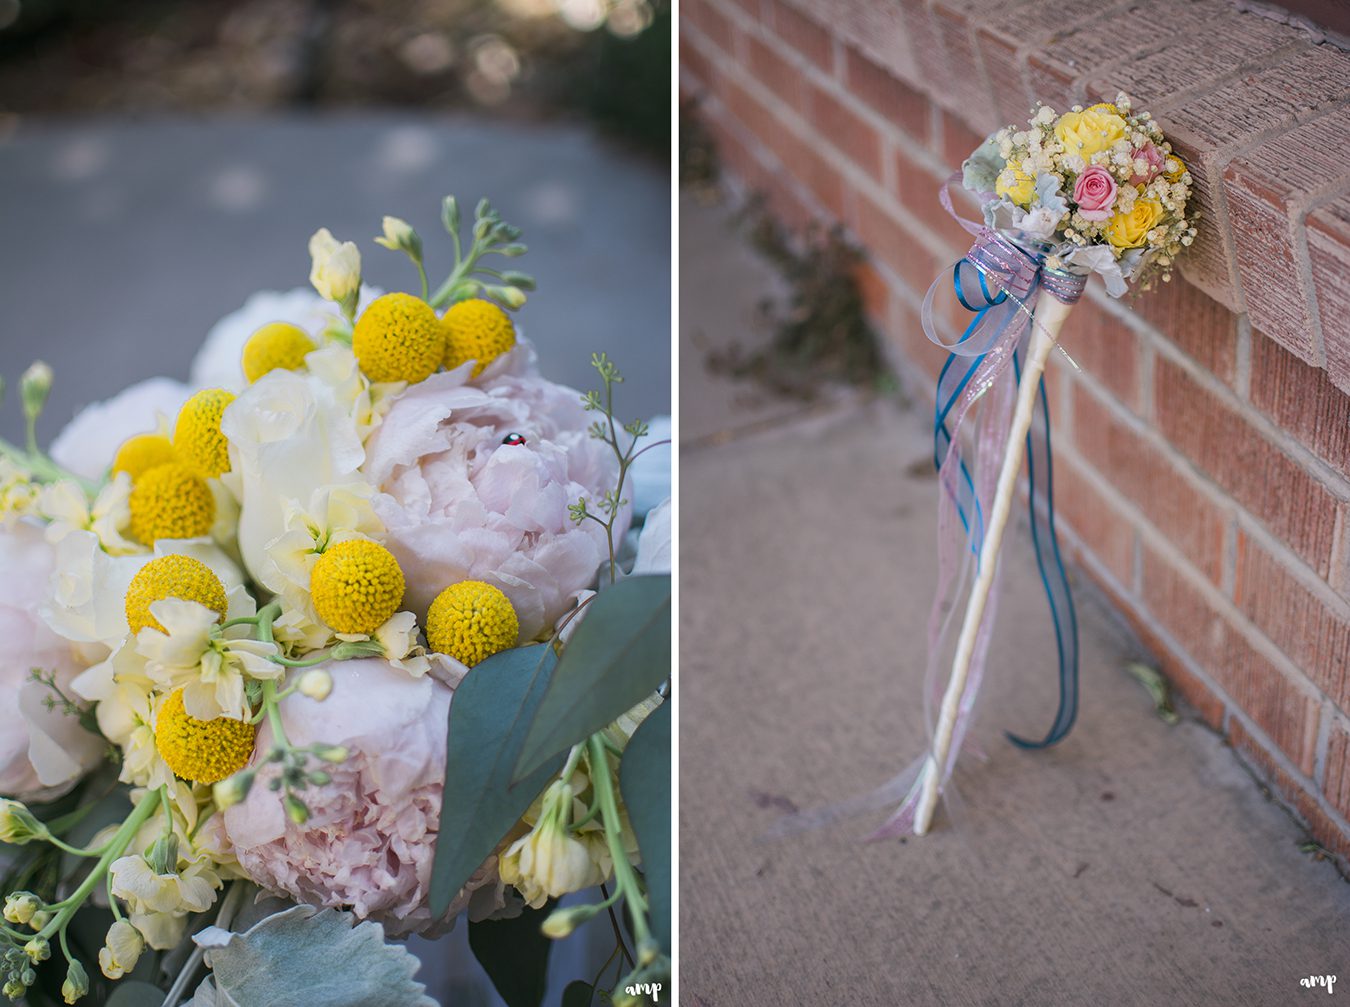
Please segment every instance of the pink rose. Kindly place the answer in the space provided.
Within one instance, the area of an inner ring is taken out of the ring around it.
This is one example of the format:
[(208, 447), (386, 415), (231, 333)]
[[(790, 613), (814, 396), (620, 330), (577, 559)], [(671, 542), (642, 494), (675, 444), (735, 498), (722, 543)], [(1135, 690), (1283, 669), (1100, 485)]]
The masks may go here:
[(1142, 160), (1148, 166), (1143, 174), (1135, 172), (1130, 179), (1131, 184), (1138, 185), (1145, 185), (1162, 171), (1166, 160), (1166, 155), (1157, 147), (1149, 142), (1143, 146), (1135, 149), (1132, 154), (1133, 159), (1137, 162)]
[(1074, 187), (1073, 198), (1081, 215), (1087, 220), (1098, 221), (1106, 220), (1110, 217), (1117, 190), (1116, 182), (1108, 170), (1100, 165), (1089, 165), (1079, 176)]

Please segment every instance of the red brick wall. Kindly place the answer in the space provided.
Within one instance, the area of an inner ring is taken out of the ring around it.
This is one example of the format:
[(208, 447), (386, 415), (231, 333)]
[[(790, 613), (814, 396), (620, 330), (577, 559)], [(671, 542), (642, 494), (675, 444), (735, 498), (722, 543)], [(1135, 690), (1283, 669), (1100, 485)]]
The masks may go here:
[(871, 254), (861, 278), (871, 312), (904, 363), (929, 389), (944, 354), (925, 340), (917, 318), (922, 294), (939, 270), (964, 253), (963, 235), (937, 204), (937, 186), (990, 130), (1025, 118), (1036, 97), (1059, 109), (1126, 91), (1153, 111), (1192, 169), (1205, 218), (1179, 278), (1156, 290), (1115, 303), (1094, 281), (1066, 327), (1064, 343), (1082, 371), (1056, 358), (1050, 372), (1060, 507), (1076, 564), (1107, 591), (1154, 651), (1164, 672), (1211, 726), (1224, 732), (1324, 846), (1350, 858), (1350, 335), (1350, 53), (1298, 27), (1240, 11), (1228, 0), (1141, 0), (1076, 6), (1041, 0), (682, 0), (681, 92), (696, 99), (729, 173), (766, 196), (790, 225), (820, 219), (842, 221)]

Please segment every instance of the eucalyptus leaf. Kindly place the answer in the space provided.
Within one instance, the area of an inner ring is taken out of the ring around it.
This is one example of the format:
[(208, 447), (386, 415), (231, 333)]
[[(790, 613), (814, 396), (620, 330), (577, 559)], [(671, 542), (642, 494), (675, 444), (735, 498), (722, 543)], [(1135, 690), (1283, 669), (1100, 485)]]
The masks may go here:
[(525, 733), (557, 667), (557, 657), (550, 645), (535, 645), (496, 653), (470, 670), (455, 691), (448, 718), (446, 773), (438, 835), (430, 885), (430, 905), (434, 917), (443, 914), (471, 875), (493, 851), (561, 767), (562, 756), (547, 760), (519, 784), (513, 786), (512, 775)]
[(241, 934), (210, 926), (193, 938), (206, 949), (206, 962), (212, 969), (216, 987), (216, 1003), (223, 1007), (234, 1004), (282, 1007), (438, 1007), (413, 978), (420, 964), (402, 945), (386, 944), (382, 926), (366, 920), (353, 926), (350, 914), (307, 906), (298, 906), (268, 917)]
[(161, 1007), (165, 995), (164, 991), (152, 984), (135, 980), (122, 980), (114, 987), (113, 992), (107, 1001), (107, 1007)]
[(561, 1001), (561, 1007), (590, 1007), (594, 998), (595, 990), (593, 986), (583, 980), (574, 980), (564, 989)]
[(527, 908), (521, 915), (508, 919), (470, 922), (468, 938), (470, 947), (508, 1007), (539, 1007), (545, 995), (548, 961), (552, 940), (541, 933), (542, 921), (553, 911), (554, 903), (550, 902), (538, 910)]
[(631, 576), (602, 591), (589, 605), (584, 618), (570, 639), (534, 717), (515, 768), (515, 779), (524, 778), (549, 759), (604, 727), (649, 696), (669, 677), (671, 661), (671, 576), (657, 576)]
[(668, 956), (671, 950), (671, 703), (664, 702), (644, 720), (628, 743), (620, 763), (620, 788), (638, 843), (644, 875), (647, 883), (652, 931)]

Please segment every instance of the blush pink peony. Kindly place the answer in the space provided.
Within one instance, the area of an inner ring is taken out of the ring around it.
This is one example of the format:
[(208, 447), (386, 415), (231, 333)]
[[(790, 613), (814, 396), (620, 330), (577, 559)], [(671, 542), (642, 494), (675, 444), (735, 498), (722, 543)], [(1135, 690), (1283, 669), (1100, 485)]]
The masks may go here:
[[(588, 435), (589, 425), (599, 414), (585, 412), (578, 392), (536, 375), (531, 347), (523, 343), (487, 371), (477, 386), (468, 384), (469, 366), (431, 376), (399, 397), (367, 444), (363, 476), (379, 490), (372, 504), (386, 528), (385, 543), (399, 560), (407, 579), (407, 606), (422, 617), (439, 591), (465, 579), (484, 580), (505, 592), (518, 613), (521, 641), (536, 637), (572, 606), (576, 594), (591, 586), (609, 554), (603, 529), (593, 521), (573, 522), (567, 507), (583, 496), (598, 514), (598, 501), (617, 481), (617, 462), (610, 447)], [(630, 515), (626, 506), (614, 531), (617, 544), (626, 530)]]
[(79, 718), (58, 707), (48, 710), (44, 700), (56, 698), (49, 687), (31, 679), (30, 671), (35, 668), (55, 675), (55, 683), (68, 696), (73, 696), (69, 682), (83, 669), (70, 644), (51, 630), (41, 618), (38, 611), (55, 565), (55, 548), (47, 542), (39, 526), (21, 521), (0, 530), (0, 677), (0, 794), (25, 800), (49, 799), (64, 791), (101, 759), (104, 747), (100, 739), (80, 726)]
[(1117, 191), (1117, 185), (1109, 170), (1099, 165), (1089, 165), (1078, 177), (1074, 185), (1073, 198), (1079, 212), (1086, 219), (1092, 221), (1100, 221), (1108, 219), (1111, 215)]
[[(267, 786), (279, 769), (264, 762), (246, 800), (224, 812), (224, 830), (244, 871), (261, 887), (310, 905), (351, 909), (358, 918), (380, 921), (392, 937), (433, 930), (468, 907), (473, 918), (485, 917), (501, 907), (494, 856), (475, 874), (443, 920), (432, 920), (427, 901), (441, 806), (446, 754), (445, 730), (452, 691), (430, 676), (415, 679), (381, 659), (359, 659), (325, 664), (333, 679), (332, 692), (321, 702), (296, 693), (282, 701), (282, 720), (291, 745), (301, 748), (316, 744), (342, 745), (349, 753), (345, 763), (310, 765), (331, 773), (331, 783), (306, 788), (303, 795), (311, 816), (303, 826), (288, 820), (279, 795)], [(271, 749), (272, 735), (265, 721), (256, 741), (255, 766)]]

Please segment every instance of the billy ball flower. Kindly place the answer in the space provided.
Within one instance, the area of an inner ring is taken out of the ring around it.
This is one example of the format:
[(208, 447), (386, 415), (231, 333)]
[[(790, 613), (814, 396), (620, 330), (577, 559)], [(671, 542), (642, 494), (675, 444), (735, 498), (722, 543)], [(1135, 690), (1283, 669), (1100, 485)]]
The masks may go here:
[(129, 475), (133, 482), (147, 471), (158, 466), (178, 461), (178, 457), (168, 436), (157, 433), (146, 433), (133, 436), (122, 443), (114, 457), (111, 469), (113, 476), (123, 471)]
[(371, 634), (397, 612), (405, 591), (405, 579), (397, 561), (390, 551), (378, 543), (363, 539), (352, 539), (332, 546), (321, 555), (311, 574), (311, 595), (316, 612), (324, 622), (338, 633), (353, 634)]
[(362, 370), (373, 382), (405, 381), (415, 383), (426, 380), (441, 364), (445, 346), (445, 336), (434, 310), (424, 301), (406, 293), (390, 293), (376, 299), (357, 320), (353, 332), (352, 347)]
[(470, 360), (476, 361), (471, 376), (476, 377), (497, 357), (511, 350), (516, 345), (516, 333), (510, 317), (497, 305), (483, 299), (468, 299), (451, 306), (446, 312), (441, 322), (446, 338), (444, 366), (451, 370)]
[(276, 369), (295, 370), (303, 366), (306, 355), (317, 347), (305, 331), (296, 325), (284, 322), (273, 322), (259, 328), (250, 336), (243, 349), (242, 358), (242, 368), (248, 382), (253, 383), (266, 374)]
[(183, 460), (209, 477), (216, 477), (230, 469), (227, 440), (221, 429), (221, 418), (225, 409), (235, 398), (234, 393), (218, 388), (200, 391), (188, 399), (179, 412), (173, 435), (173, 446)]
[(211, 784), (224, 780), (246, 766), (254, 749), (256, 728), (247, 722), (226, 717), (203, 721), (192, 717), (185, 710), (182, 688), (171, 693), (159, 711), (155, 727), (156, 748), (175, 775), (191, 782)]
[(136, 483), (129, 498), (131, 535), (144, 545), (151, 545), (161, 539), (181, 539), (202, 537), (210, 533), (215, 517), (215, 500), (206, 481), (185, 464), (169, 463), (147, 470)]
[(127, 619), (132, 635), (148, 627), (164, 632), (164, 628), (151, 613), (150, 606), (155, 602), (170, 598), (197, 602), (219, 614), (223, 620), (228, 608), (228, 600), (224, 586), (217, 575), (204, 563), (190, 556), (173, 554), (153, 559), (139, 570), (128, 586), (125, 603)]
[(471, 667), (491, 656), (516, 645), (519, 629), (517, 614), (507, 596), (497, 587), (481, 581), (464, 581), (446, 588), (435, 599), (429, 609), (426, 624), (427, 639), (432, 650), (448, 655)]

